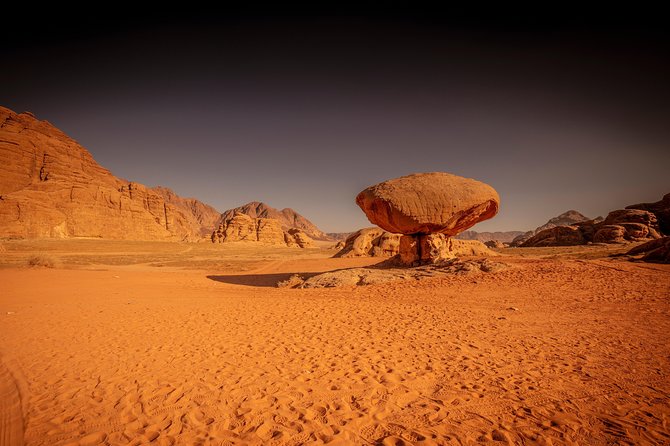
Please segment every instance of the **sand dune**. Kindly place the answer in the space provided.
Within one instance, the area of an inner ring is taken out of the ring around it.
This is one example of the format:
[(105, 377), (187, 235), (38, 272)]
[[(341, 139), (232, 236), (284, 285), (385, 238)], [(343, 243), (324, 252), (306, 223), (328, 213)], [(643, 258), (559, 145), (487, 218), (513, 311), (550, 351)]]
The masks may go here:
[[(3, 445), (16, 444), (22, 431), (27, 445), (228, 444), (470, 444), (488, 440), (496, 444), (667, 444), (670, 440), (669, 372), (670, 368), (670, 267), (604, 259), (591, 260), (506, 257), (511, 268), (491, 274), (465, 275), (360, 287), (300, 290), (272, 288), (268, 277), (370, 264), (372, 259), (277, 258), (259, 261), (245, 271), (114, 265), (56, 269), (0, 268), (0, 395), (0, 425)], [(248, 281), (213, 280), (207, 276), (250, 276)]]

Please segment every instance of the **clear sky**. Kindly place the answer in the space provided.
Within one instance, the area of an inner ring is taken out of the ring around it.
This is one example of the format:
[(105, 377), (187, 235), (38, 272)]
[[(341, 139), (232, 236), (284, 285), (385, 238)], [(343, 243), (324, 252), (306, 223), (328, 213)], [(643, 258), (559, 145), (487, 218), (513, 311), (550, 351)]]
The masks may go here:
[(19, 23), (1, 47), (0, 105), (48, 120), (85, 146), (99, 163), (118, 176), (152, 186), (163, 185), (224, 210), (257, 199), (278, 208), (292, 207), (328, 232), (350, 231), (370, 224), (353, 200), (360, 190), (379, 181), (415, 172), (444, 171), (484, 181), (497, 189), (502, 201), (499, 216), (472, 229), (483, 231), (530, 229), (571, 208), (593, 217), (641, 201), (655, 201), (670, 190), (670, 40), (660, 16), (622, 15), (596, 21), (568, 10), (549, 19), (540, 15), (477, 16), (461, 12), (444, 15), (417, 9), (413, 11), (334, 11), (265, 13), (237, 10), (217, 17), (177, 14), (129, 20), (119, 11), (85, 22), (53, 21), (35, 26)]

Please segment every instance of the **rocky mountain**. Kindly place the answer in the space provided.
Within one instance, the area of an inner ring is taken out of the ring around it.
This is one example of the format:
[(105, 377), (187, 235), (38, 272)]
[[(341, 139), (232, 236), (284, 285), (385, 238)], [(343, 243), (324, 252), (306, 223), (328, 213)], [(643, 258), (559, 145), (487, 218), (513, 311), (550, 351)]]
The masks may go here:
[(534, 230), (519, 235), (514, 238), (511, 243), (512, 246), (519, 246), (526, 241), (535, 235), (544, 230), (560, 226), (569, 226), (573, 224), (590, 220), (590, 219), (579, 212), (574, 210), (569, 210), (556, 217), (551, 218), (547, 223), (538, 227)]
[(220, 215), (215, 209), (194, 199), (185, 199), (166, 188), (151, 188), (116, 177), (108, 170), (99, 165), (85, 148), (48, 122), (38, 120), (30, 113), (19, 114), (0, 106), (0, 238), (54, 238), (87, 237), (134, 240), (199, 240), (210, 234)]
[(493, 241), (491, 240), (498, 241), (504, 243), (511, 243), (513, 239), (526, 233), (522, 231), (489, 232), (465, 231), (455, 236), (455, 238), (465, 240), (477, 240), (482, 242)]
[(282, 228), (285, 232), (292, 228), (296, 228), (301, 230), (311, 238), (319, 240), (332, 240), (328, 235), (323, 232), (315, 225), (307, 219), (292, 209), (288, 208), (280, 210), (274, 208), (262, 202), (254, 201), (238, 207), (224, 211), (220, 216), (217, 225), (232, 219), (237, 214), (245, 214), (252, 218), (267, 218), (279, 220)]

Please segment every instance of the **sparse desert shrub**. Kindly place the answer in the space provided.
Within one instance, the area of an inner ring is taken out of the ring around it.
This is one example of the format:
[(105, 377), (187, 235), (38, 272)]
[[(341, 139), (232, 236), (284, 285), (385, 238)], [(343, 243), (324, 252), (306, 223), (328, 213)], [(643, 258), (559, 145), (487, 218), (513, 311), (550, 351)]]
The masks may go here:
[(33, 267), (41, 267), (54, 268), (57, 262), (53, 257), (42, 254), (32, 256), (28, 260), (28, 266)]

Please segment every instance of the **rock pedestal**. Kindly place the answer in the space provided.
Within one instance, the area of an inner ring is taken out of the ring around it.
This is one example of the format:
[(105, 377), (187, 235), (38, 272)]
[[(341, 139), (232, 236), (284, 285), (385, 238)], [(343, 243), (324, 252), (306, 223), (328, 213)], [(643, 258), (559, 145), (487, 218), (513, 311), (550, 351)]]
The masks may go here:
[(443, 234), (416, 234), (414, 235), (403, 235), (400, 239), (400, 244), (399, 253), (397, 257), (397, 263), (406, 266), (414, 266), (440, 263), (459, 256), (497, 256), (499, 254), (489, 249), (482, 242), (475, 240), (462, 240), (451, 238)]

